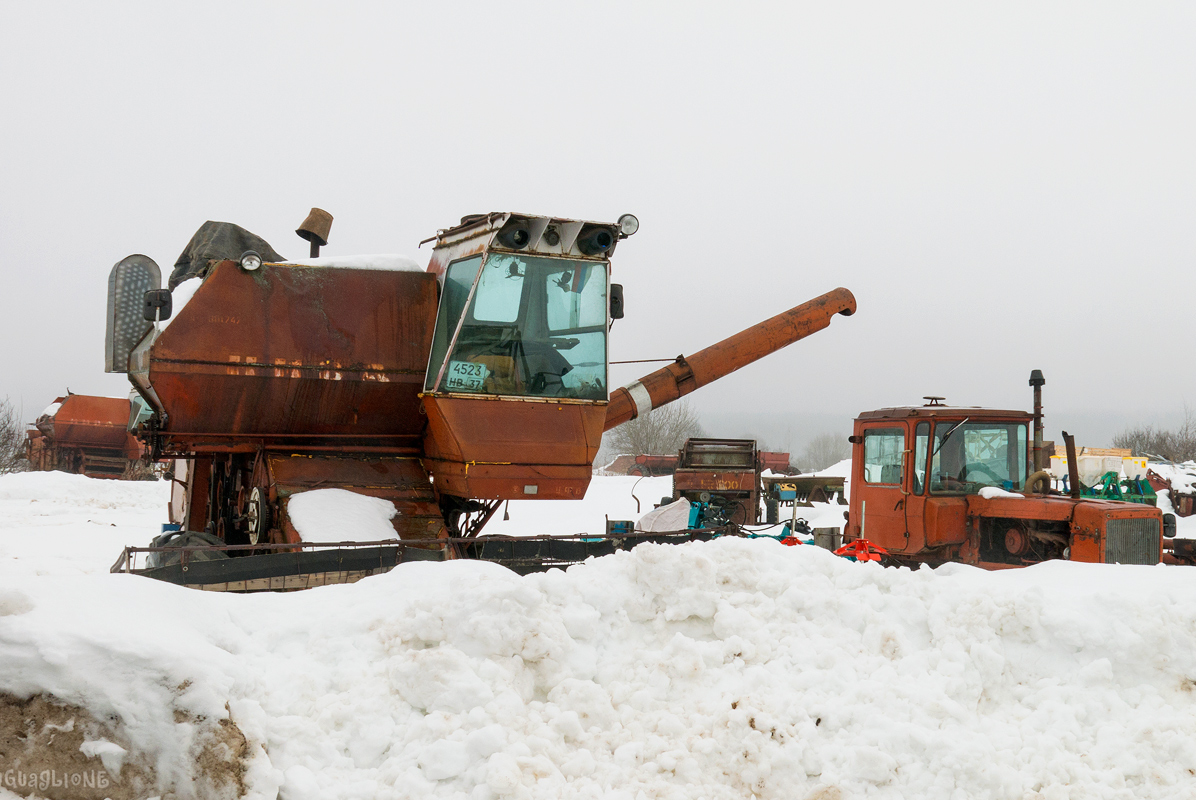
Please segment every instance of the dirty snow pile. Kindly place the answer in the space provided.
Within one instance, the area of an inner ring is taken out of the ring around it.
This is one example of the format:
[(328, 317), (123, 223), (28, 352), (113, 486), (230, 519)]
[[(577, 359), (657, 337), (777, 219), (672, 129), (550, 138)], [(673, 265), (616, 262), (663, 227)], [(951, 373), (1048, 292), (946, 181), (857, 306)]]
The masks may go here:
[[(489, 563), (413, 563), (358, 583), (283, 594), (231, 595), (193, 591), (139, 577), (83, 570), (66, 561), (52, 575), (11, 557), (0, 559), (0, 699), (50, 695), (113, 724), (107, 736), (83, 743), (115, 763), (117, 781), (135, 764), (178, 797), (220, 795), (192, 784), (196, 772), (213, 763), (210, 732), (220, 724), (241, 734), (237, 782), (218, 785), (253, 798), (746, 798), (1170, 798), (1190, 796), (1196, 781), (1196, 573), (1190, 568), (1055, 563), (991, 574), (960, 565), (914, 571), (847, 562), (811, 546), (785, 547), (770, 540), (725, 539), (681, 546), (646, 545), (562, 571), (521, 577)], [(63, 475), (0, 477), (0, 498), (9, 505), (23, 492), (43, 498), (66, 486), (102, 520), (128, 515), (116, 529), (133, 538), (145, 532), (137, 484), (62, 482)], [(53, 529), (4, 505), (0, 541), (7, 552), (60, 547)], [(27, 538), (34, 526), (46, 532), (42, 541)]]

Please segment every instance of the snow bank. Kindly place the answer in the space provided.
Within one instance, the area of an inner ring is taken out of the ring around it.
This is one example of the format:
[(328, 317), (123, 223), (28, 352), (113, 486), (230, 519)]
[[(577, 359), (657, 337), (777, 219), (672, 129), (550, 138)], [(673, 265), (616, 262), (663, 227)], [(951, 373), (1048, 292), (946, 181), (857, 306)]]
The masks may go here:
[(376, 270), (424, 272), (425, 268), (411, 258), (395, 254), (365, 254), (361, 255), (344, 255), (284, 262), (289, 265), (318, 267), (367, 269)]
[[(730, 538), (681, 546), (648, 545), (571, 568), (522, 578), (494, 565), (474, 562), (414, 563), (355, 584), (284, 594), (226, 595), (194, 591), (106, 570), (123, 544), (147, 542), (164, 516), (169, 484), (94, 480), (58, 472), (0, 476), (0, 698), (49, 695), (111, 723), (125, 763), (149, 765), (161, 789), (188, 798), (198, 756), (215, 725), (232, 722), (248, 741), (238, 756), (249, 798), (638, 798), (1010, 798), (1175, 798), (1189, 795), (1196, 769), (1196, 568), (1051, 563), (993, 574), (958, 565), (912, 571), (847, 562), (816, 548)], [(596, 490), (629, 503), (626, 487), (595, 480)], [(304, 493), (318, 510), (332, 506), (316, 491)], [(92, 744), (98, 769), (112, 745)], [(363, 516), (376, 526), (384, 515), (374, 507)], [(556, 505), (512, 504), (512, 525), (525, 507)], [(561, 506), (552, 532), (567, 532)]]
[(301, 539), (306, 542), (370, 542), (398, 538), (391, 521), (398, 513), (393, 501), (359, 494), (339, 488), (327, 488), (293, 494), (288, 501), (288, 514)]
[(54, 402), (46, 407), (36, 419), (40, 419), (43, 417), (54, 417), (60, 409), (63, 404), (59, 402)]
[(818, 549), (728, 538), (682, 546), (645, 546), (573, 568), (522, 578), (489, 563), (413, 563), (357, 584), (275, 595), (220, 595), (195, 592), (131, 576), (19, 579), (4, 586), (8, 610), (0, 619), (0, 690), (26, 695), (40, 691), (122, 719), (134, 755), (154, 754), (161, 774), (183, 774), (191, 742), (173, 714), (234, 719), (249, 740), (248, 797), (297, 797), (745, 798), (873, 797), (877, 798), (1178, 797), (1190, 787), (1196, 763), (1196, 588), (1191, 569), (1055, 563), (993, 574), (958, 565), (915, 572), (847, 562)]
[(160, 524), (166, 521), (170, 489), (167, 481), (127, 481), (103, 480), (59, 472), (27, 472), (0, 476), (0, 589), (7, 573), (74, 575), (106, 573), (125, 545), (146, 546), (160, 531)]

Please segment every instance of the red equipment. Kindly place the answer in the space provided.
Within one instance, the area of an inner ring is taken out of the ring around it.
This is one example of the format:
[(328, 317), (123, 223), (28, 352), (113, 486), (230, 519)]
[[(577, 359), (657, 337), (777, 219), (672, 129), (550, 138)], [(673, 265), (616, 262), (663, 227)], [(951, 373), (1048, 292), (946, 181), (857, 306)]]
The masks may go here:
[(26, 455), (33, 469), (43, 471), (56, 470), (104, 478), (119, 478), (125, 475), (130, 464), (140, 458), (142, 451), (140, 444), (127, 430), (131, 405), (128, 399), (91, 396), (68, 393), (66, 397), (59, 397), (35, 423), (34, 429), (27, 431)]

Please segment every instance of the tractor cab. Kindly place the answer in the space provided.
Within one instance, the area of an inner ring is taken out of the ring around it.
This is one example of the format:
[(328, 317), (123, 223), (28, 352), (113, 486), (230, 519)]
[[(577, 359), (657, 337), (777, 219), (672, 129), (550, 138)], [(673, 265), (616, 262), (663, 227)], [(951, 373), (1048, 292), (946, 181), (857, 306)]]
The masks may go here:
[(1053, 491), (1048, 473), (1033, 470), (1031, 429), (1036, 416), (1020, 411), (945, 406), (935, 397), (922, 407), (888, 408), (859, 415), (854, 424), (852, 478), (846, 540), (865, 539), (887, 550), (897, 560), (905, 563), (959, 561), (989, 568), (1023, 566), (1051, 559), (1124, 564), (1156, 564), (1161, 556), (1163, 520), (1159, 509), (1139, 504), (1080, 497), (1076, 479), (1070, 496)]
[(464, 217), (459, 225), (438, 234), (428, 271), (437, 275), (442, 290), (421, 398), (428, 421), (424, 462), (442, 495), (483, 500), (582, 497), (586, 491), (604, 427), (609, 392), (607, 338), (611, 320), (621, 316), (621, 288), (610, 283), (610, 259), (619, 240), (635, 232), (639, 223), (629, 214), (612, 224), (503, 213)]
[(861, 414), (854, 424), (849, 538), (865, 538), (895, 553), (911, 553), (961, 543), (967, 509), (966, 498), (989, 488), (1006, 492), (1021, 491), (1029, 474), (1031, 414), (1019, 411), (942, 406), (935, 397), (928, 406), (891, 408)]

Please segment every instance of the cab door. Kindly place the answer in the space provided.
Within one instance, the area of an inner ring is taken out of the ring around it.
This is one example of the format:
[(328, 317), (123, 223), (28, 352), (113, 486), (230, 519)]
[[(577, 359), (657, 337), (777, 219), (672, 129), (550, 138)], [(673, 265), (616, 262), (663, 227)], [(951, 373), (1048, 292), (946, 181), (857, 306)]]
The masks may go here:
[(885, 420), (864, 428), (861, 435), (862, 465), (852, 488), (853, 498), (857, 491), (860, 498), (861, 524), (860, 536), (888, 550), (900, 552), (906, 549), (906, 513), (908, 472), (906, 467), (909, 462), (909, 427), (905, 423)]
[(909, 554), (917, 553), (925, 549), (925, 532), (924, 527), (930, 438), (930, 423), (922, 420), (913, 427), (913, 446), (907, 458), (907, 469), (906, 484), (909, 488), (904, 508), (904, 533), (906, 537), (900, 550)]

